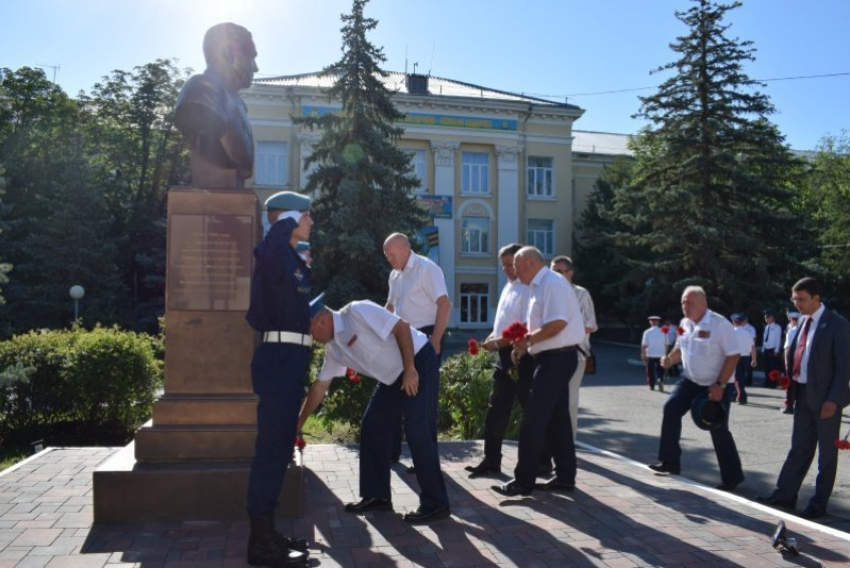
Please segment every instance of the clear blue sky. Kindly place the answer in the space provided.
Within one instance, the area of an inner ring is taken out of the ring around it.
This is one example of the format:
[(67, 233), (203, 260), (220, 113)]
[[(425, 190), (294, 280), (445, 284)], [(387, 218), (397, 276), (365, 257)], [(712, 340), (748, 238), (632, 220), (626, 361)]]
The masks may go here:
[[(675, 59), (667, 44), (687, 30), (673, 15), (692, 6), (688, 0), (483, 0), (371, 0), (365, 14), (380, 21), (370, 40), (385, 51), (387, 71), (416, 70), (487, 87), (566, 100), (587, 110), (576, 124), (577, 129), (634, 134), (643, 124), (630, 117), (639, 109), (638, 95), (652, 94), (652, 89), (602, 94), (598, 93), (656, 86), (662, 78), (649, 71)], [(340, 14), (350, 11), (351, 0), (5, 0), (0, 11), (4, 27), (0, 37), (0, 67), (56, 66), (55, 79), (70, 95), (89, 88), (113, 69), (129, 70), (159, 58), (178, 58), (180, 67), (204, 70), (201, 43), (206, 28), (226, 20), (246, 26), (253, 34), (258, 52), (259, 77), (317, 71), (340, 58)], [(771, 117), (794, 149), (813, 149), (824, 135), (850, 128), (847, 100), (850, 96), (850, 0), (745, 0), (745, 6), (731, 12), (729, 36), (753, 41), (757, 59), (745, 69), (754, 80), (836, 74), (840, 76), (768, 81), (765, 88), (778, 112)], [(49, 79), (55, 70), (45, 67)]]

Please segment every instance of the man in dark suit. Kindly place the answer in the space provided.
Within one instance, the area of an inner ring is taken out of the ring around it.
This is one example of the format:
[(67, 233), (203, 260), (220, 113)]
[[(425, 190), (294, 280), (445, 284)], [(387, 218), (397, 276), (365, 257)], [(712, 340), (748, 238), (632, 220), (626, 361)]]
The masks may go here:
[(811, 519), (824, 516), (835, 481), (838, 456), (834, 442), (839, 438), (842, 409), (850, 403), (850, 322), (821, 304), (820, 284), (814, 279), (806, 276), (792, 286), (792, 300), (803, 317), (796, 337), (786, 355), (786, 366), (797, 390), (797, 404), (795, 408), (791, 447), (780, 473), (776, 488), (770, 496), (758, 499), (768, 504), (794, 509), (799, 490), (814, 457), (816, 447), (818, 452), (818, 471), (815, 494), (800, 516)]

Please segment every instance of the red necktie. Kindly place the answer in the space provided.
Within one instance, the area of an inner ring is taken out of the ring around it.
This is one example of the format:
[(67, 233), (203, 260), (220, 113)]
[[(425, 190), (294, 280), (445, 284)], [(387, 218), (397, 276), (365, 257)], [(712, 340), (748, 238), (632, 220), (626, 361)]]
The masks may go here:
[(800, 376), (801, 370), (802, 359), (806, 348), (808, 331), (812, 320), (810, 316), (805, 321), (798, 340), (794, 355), (792, 374), (792, 378), (796, 379)]

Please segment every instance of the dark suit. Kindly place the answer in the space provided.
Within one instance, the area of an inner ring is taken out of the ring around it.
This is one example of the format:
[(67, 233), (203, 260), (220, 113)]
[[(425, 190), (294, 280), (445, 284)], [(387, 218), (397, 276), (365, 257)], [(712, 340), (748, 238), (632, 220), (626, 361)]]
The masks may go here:
[[(796, 501), (798, 491), (818, 449), (818, 474), (816, 482), (816, 491), (808, 506), (824, 513), (835, 482), (838, 454), (834, 443), (840, 436), (841, 412), (850, 402), (850, 322), (826, 308), (818, 321), (810, 345), (807, 366), (807, 384), (796, 383), (797, 397), (792, 435), (791, 447), (781, 470), (773, 496), (786, 501)], [(794, 356), (802, 331), (802, 326), (786, 355), (786, 369), (794, 369)], [(835, 414), (829, 419), (820, 419), (821, 408), (826, 400), (838, 405)]]

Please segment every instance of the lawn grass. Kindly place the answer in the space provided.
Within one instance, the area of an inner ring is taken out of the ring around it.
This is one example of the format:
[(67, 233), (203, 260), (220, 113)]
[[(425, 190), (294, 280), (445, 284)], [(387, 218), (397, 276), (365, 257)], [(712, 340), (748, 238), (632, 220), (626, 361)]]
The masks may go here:
[(4, 470), (10, 467), (28, 457), (32, 454), (32, 448), (28, 446), (13, 446), (0, 448), (0, 471)]

